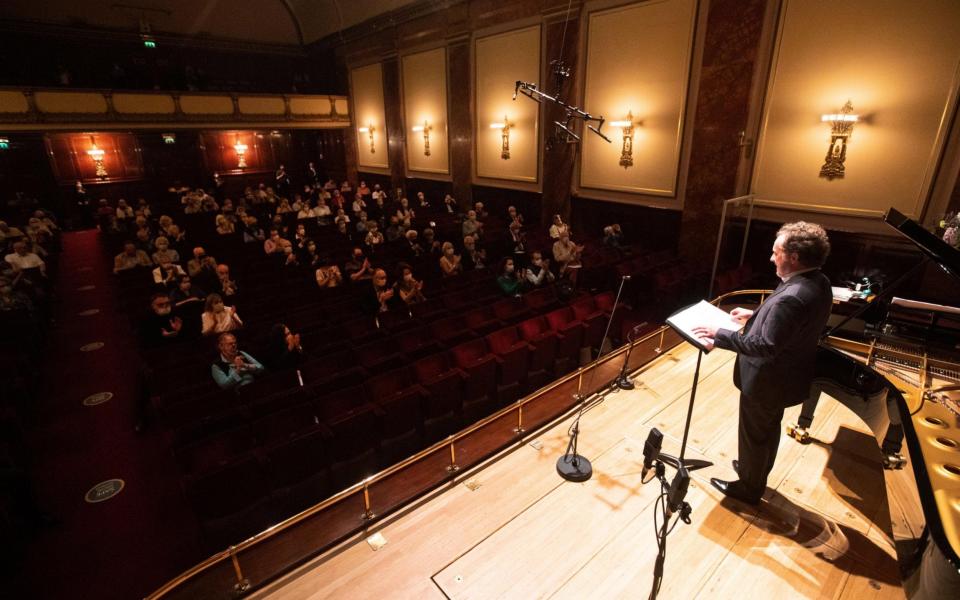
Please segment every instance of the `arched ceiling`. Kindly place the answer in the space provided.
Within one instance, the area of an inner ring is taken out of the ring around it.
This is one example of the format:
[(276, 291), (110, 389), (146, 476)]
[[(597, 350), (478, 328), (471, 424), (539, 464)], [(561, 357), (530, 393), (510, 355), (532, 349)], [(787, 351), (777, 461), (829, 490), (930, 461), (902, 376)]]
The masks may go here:
[(410, 4), (417, 0), (80, 0), (1, 0), (0, 5), (0, 18), (10, 21), (26, 21), (67, 26), (101, 28), (125, 31), (139, 32), (141, 20), (148, 23), (153, 33), (203, 37), (263, 44), (300, 45), (309, 43), (374, 17)]

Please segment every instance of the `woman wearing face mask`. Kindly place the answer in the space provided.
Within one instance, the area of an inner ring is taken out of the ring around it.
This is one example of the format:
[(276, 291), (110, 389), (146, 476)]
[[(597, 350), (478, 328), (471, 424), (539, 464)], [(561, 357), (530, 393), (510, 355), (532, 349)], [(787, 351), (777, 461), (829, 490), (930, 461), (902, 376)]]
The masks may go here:
[(497, 283), (505, 296), (519, 296), (523, 288), (524, 278), (523, 270), (517, 270), (512, 258), (506, 257), (501, 262), (500, 274), (497, 279)]
[(168, 238), (159, 235), (154, 242), (156, 250), (152, 255), (153, 262), (158, 265), (161, 263), (161, 259), (165, 257), (169, 259), (169, 262), (178, 263), (180, 259), (179, 253), (175, 250), (170, 248)]
[(399, 276), (395, 287), (400, 298), (408, 305), (425, 301), (426, 299), (422, 292), (423, 282), (415, 279), (411, 265), (401, 262), (398, 266)]
[(455, 250), (453, 244), (449, 242), (444, 242), (442, 246), (442, 255), (439, 260), (439, 262), (443, 276), (448, 277), (462, 273), (463, 269), (460, 255), (455, 254)]
[(240, 328), (243, 324), (234, 307), (230, 306), (225, 306), (222, 297), (218, 294), (210, 294), (206, 300), (205, 309), (202, 315), (201, 324), (202, 322), (201, 330), (203, 335), (212, 335), (232, 331)]

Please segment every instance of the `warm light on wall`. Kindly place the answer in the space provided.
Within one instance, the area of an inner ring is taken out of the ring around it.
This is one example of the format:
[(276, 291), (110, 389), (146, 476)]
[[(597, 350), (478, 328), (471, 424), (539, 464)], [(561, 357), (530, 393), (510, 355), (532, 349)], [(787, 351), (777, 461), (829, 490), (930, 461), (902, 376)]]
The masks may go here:
[(108, 174), (103, 163), (105, 152), (96, 145), (95, 138), (91, 134), (91, 148), (86, 151), (89, 157), (94, 161), (96, 169), (95, 173), (98, 178), (102, 179), (106, 178)]
[(501, 152), (501, 159), (506, 160), (510, 159), (510, 149), (509, 147), (510, 131), (513, 125), (508, 119), (506, 114), (502, 122), (493, 123), (489, 124), (491, 129), (497, 129), (501, 130), (502, 145)]
[(240, 141), (239, 136), (237, 134), (235, 143), (233, 147), (235, 149), (238, 159), (238, 168), (243, 169), (248, 166), (245, 159), (245, 155), (248, 149), (248, 146)]
[(370, 146), (370, 153), (373, 154), (375, 153), (375, 149), (374, 138), (375, 128), (372, 123), (364, 127), (359, 127), (358, 131), (366, 134), (367, 132)]
[(831, 128), (830, 142), (824, 163), (820, 170), (820, 176), (831, 180), (835, 178), (843, 178), (845, 173), (845, 162), (848, 140), (852, 133), (853, 127), (860, 117), (853, 113), (852, 101), (848, 100), (839, 113), (821, 115), (821, 121), (830, 124)]
[(423, 125), (414, 126), (412, 129), (415, 132), (422, 132), (424, 140), (424, 156), (431, 156), (430, 145), (430, 132), (432, 128), (428, 121), (424, 119)]
[(622, 145), (621, 156), (619, 162), (620, 166), (627, 168), (633, 165), (633, 159), (632, 154), (633, 146), (634, 126), (640, 124), (634, 121), (632, 111), (628, 111), (627, 120), (617, 121), (613, 121), (609, 124), (614, 127), (619, 127), (622, 131)]

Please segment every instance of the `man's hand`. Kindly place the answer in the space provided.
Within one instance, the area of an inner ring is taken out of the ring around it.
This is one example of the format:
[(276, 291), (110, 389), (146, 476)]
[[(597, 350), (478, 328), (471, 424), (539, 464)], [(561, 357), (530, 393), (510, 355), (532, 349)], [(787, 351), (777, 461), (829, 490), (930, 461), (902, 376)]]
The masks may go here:
[(234, 365), (238, 371), (244, 371), (246, 364), (244, 358), (238, 354), (234, 359)]
[(730, 311), (730, 316), (740, 324), (745, 324), (748, 319), (752, 316), (754, 312), (753, 310), (737, 307)]
[(174, 332), (179, 332), (182, 327), (182, 319), (179, 317), (175, 317), (170, 320), (170, 326)]
[(703, 342), (704, 345), (707, 350), (712, 350), (714, 346), (714, 341), (718, 328), (706, 326), (696, 326), (691, 330), (694, 335)]

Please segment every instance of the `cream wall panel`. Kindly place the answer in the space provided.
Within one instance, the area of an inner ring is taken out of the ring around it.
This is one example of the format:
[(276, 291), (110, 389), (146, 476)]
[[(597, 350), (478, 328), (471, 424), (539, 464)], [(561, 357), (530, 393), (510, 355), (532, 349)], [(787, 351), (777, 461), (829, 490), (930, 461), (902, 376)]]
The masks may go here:
[(285, 112), (285, 106), (284, 99), (280, 97), (246, 97), (240, 96), (238, 100), (239, 111), (243, 114), (272, 115), (283, 115)]
[(115, 110), (120, 113), (135, 114), (173, 114), (175, 111), (175, 104), (171, 96), (162, 94), (134, 94), (114, 93), (112, 97)]
[(337, 98), (334, 102), (334, 106), (336, 111), (338, 115), (343, 116), (350, 116), (349, 104), (347, 100), (341, 98)]
[[(383, 88), (381, 63), (377, 63), (351, 70), (351, 96), (356, 116), (354, 123), (357, 140), (359, 166), (383, 169), (389, 168), (387, 145)], [(373, 127), (373, 150), (371, 152), (370, 133), (358, 131), (363, 127)]]
[[(675, 197), (680, 157), (682, 122), (685, 111), (697, 0), (656, 0), (591, 13), (588, 18), (587, 56), (584, 98), (584, 107), (591, 115), (603, 115), (608, 121), (602, 130), (613, 140), (610, 144), (589, 131), (584, 132), (580, 177), (580, 187)], [(633, 117), (633, 166), (624, 167), (619, 164), (623, 142), (622, 129), (610, 126), (609, 121), (624, 121), (631, 112)]]
[[(540, 47), (541, 31), (538, 25), (523, 29), (475, 39), (475, 149), (476, 173), (478, 177), (531, 182), (538, 182), (539, 148), (539, 134), (538, 130), (539, 104), (519, 94), (516, 101), (511, 101), (517, 80), (540, 84)], [(501, 123), (505, 115), (511, 123), (510, 138), (510, 159), (501, 159), (501, 131), (490, 127), (492, 123)]]
[[(944, 116), (955, 103), (960, 47), (957, 25), (960, 21), (960, 3), (955, 0), (918, 0), (908, 3), (885, 0), (785, 0), (780, 26), (777, 52), (771, 75), (752, 188), (759, 199), (786, 207), (873, 217), (892, 206), (909, 215), (920, 216), (945, 135)], [(845, 178), (831, 180), (818, 177), (829, 143), (829, 127), (820, 121), (820, 114), (837, 112), (849, 98), (862, 121), (855, 126), (848, 145)]]
[(26, 113), (29, 109), (28, 103), (23, 93), (15, 91), (0, 91), (0, 113)]
[(94, 114), (107, 112), (107, 101), (101, 93), (48, 92), (36, 92), (35, 99), (38, 110), (45, 113), (87, 113)]
[(330, 98), (311, 98), (290, 98), (290, 109), (292, 114), (301, 115), (330, 115), (332, 107)]
[(181, 110), (186, 114), (233, 114), (234, 110), (232, 99), (226, 96), (182, 95), (180, 99)]
[[(447, 99), (446, 53), (444, 48), (404, 56), (401, 61), (406, 146), (407, 170), (439, 174), (449, 174)], [(430, 156), (424, 154), (424, 135), (422, 131), (413, 131), (413, 127), (423, 127), (425, 120), (431, 128), (429, 132)]]

